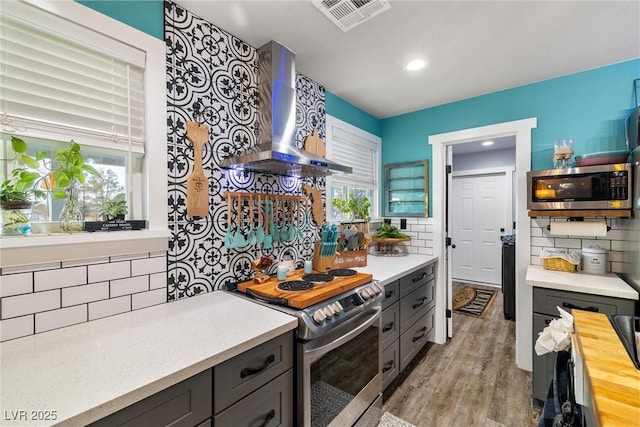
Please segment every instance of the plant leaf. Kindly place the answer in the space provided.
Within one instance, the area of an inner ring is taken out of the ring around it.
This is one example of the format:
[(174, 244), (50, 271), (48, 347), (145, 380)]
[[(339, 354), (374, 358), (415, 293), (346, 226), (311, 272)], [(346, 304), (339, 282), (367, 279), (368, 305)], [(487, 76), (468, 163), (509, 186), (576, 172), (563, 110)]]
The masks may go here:
[(17, 153), (26, 153), (27, 151), (27, 145), (25, 141), (19, 138), (12, 136), (11, 138), (11, 142), (12, 150)]
[(27, 166), (31, 168), (36, 169), (40, 166), (37, 160), (30, 156), (26, 155), (22, 155), (21, 157), (21, 161)]

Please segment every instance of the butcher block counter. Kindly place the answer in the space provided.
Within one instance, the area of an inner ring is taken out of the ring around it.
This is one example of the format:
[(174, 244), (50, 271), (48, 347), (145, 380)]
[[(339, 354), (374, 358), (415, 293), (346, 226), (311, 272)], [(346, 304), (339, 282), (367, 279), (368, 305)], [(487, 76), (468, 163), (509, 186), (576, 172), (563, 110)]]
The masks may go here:
[(586, 411), (591, 413), (595, 420), (595, 425), (601, 427), (636, 426), (640, 424), (640, 371), (635, 368), (606, 314), (577, 310), (573, 310), (576, 343), (582, 360), (584, 373), (585, 399)]

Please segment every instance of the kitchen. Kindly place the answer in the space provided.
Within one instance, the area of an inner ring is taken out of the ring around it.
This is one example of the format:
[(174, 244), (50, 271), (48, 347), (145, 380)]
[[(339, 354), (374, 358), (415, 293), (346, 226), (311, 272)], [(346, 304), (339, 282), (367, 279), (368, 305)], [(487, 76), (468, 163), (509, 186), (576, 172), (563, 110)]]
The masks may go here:
[[(593, 103), (594, 93), (599, 95), (598, 86), (609, 87), (608, 96), (627, 100), (629, 91), (629, 84), (637, 75), (638, 61), (634, 60), (578, 74), (461, 102), (460, 111), (473, 110), (482, 112), (463, 119), (453, 105), (438, 107), (405, 116), (393, 117), (381, 122), (351, 106), (344, 115), (340, 116), (338, 107), (344, 107), (344, 102), (329, 92), (325, 92), (326, 107), (319, 106), (347, 121), (353, 121), (376, 135), (383, 135), (383, 147), (403, 146), (408, 148), (402, 151), (385, 150), (382, 160), (386, 163), (416, 159), (405, 157), (412, 152), (422, 152), (421, 158), (429, 158), (429, 147), (425, 147), (425, 135), (432, 135), (452, 130), (475, 127), (487, 124), (534, 116), (538, 117), (538, 127), (532, 133), (532, 170), (549, 168), (550, 148), (558, 133), (570, 132), (577, 139), (591, 134), (621, 142), (621, 130), (616, 127), (614, 138), (599, 128), (605, 117), (609, 117), (613, 114), (604, 107), (599, 111), (591, 113), (593, 120), (585, 120), (580, 129), (543, 126), (544, 121), (556, 122), (565, 118), (568, 123), (573, 115), (583, 111), (582, 105)], [(232, 258), (218, 246), (212, 247), (204, 231), (193, 229), (184, 220), (184, 208), (180, 209), (178, 186), (190, 169), (180, 165), (181, 157), (175, 154), (175, 168), (170, 173), (170, 200), (177, 200), (168, 208), (174, 212), (168, 226), (176, 232), (168, 254), (163, 254), (161, 249), (147, 251), (147, 259), (120, 260), (112, 266), (113, 270), (120, 268), (120, 263), (128, 262), (147, 274), (153, 285), (147, 285), (150, 305), (160, 292), (153, 292), (165, 287), (171, 300), (221, 289), (223, 285), (239, 279), (234, 272), (244, 270), (252, 257), (244, 255), (238, 258)], [(415, 251), (431, 257), (437, 253), (435, 241), (439, 236), (430, 236), (434, 226), (432, 218), (423, 218), (410, 225), (419, 233), (425, 233), (425, 238)], [(537, 98), (536, 93), (547, 92), (555, 97), (563, 95), (571, 99), (570, 108), (554, 107), (554, 98), (550, 95), (538, 108), (528, 107), (528, 99)], [(530, 329), (525, 318), (521, 343), (527, 349), (521, 351), (518, 363), (525, 370), (530, 363), (530, 344), (526, 337)], [(188, 152), (170, 136), (170, 147), (180, 153)], [(627, 102), (611, 100), (625, 112), (630, 108)], [(294, 185), (281, 178), (276, 184), (285, 189)], [(624, 251), (620, 251), (619, 268), (633, 263), (624, 261)], [(305, 248), (300, 258), (310, 258), (311, 248)], [(315, 82), (303, 78), (305, 84), (317, 91)], [(575, 92), (574, 88), (587, 84), (592, 89)], [(3, 275), (22, 271), (3, 268)], [(222, 226), (214, 231), (224, 234), (226, 224)], [(89, 270), (98, 270), (97, 266), (87, 263)], [(621, 227), (630, 226), (630, 221), (621, 221)], [(623, 113), (617, 114), (610, 119), (620, 120)], [(164, 10), (156, 21), (163, 22)], [(234, 184), (243, 184), (241, 175)], [(443, 325), (439, 324), (439, 332), (442, 338)], [(519, 270), (525, 271), (528, 260)], [(509, 106), (507, 113), (500, 105)], [(121, 276), (105, 276), (122, 280)], [(438, 209), (432, 200), (431, 208)], [(608, 148), (621, 148), (617, 144)], [(75, 260), (84, 258), (76, 254)], [(521, 303), (526, 307), (526, 297)], [(146, 252), (136, 249), (133, 253)], [(167, 279), (162, 282), (163, 272)], [(408, 135), (406, 129), (414, 130)], [(166, 259), (168, 267), (162, 265)], [(372, 129), (368, 123), (375, 124)], [(442, 120), (443, 112), (447, 117)]]

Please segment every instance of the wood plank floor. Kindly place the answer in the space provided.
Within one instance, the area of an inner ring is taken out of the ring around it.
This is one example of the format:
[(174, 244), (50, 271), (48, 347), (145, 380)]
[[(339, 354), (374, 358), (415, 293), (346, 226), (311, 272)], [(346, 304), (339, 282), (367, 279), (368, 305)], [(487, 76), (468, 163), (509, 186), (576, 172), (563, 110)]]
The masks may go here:
[(497, 295), (486, 317), (482, 319), (455, 313), (453, 318), (454, 336), (444, 345), (430, 343), (418, 354), (408, 369), (408, 375), (403, 372), (387, 389), (384, 394), (383, 410), (419, 427), (436, 426), (486, 426), (529, 427), (536, 426), (539, 416), (539, 409), (533, 409), (531, 401), (531, 373), (515, 367), (515, 322), (504, 319), (501, 289), (497, 289)]

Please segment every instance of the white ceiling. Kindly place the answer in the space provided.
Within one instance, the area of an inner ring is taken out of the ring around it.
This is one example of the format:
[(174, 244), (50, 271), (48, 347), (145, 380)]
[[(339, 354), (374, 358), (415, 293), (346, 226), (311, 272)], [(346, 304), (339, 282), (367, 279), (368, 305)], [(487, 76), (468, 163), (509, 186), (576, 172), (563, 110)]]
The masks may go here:
[[(270, 40), (280, 41), (296, 53), (296, 70), (322, 85), (331, 92), (379, 118), (388, 117), (640, 57), (640, 1), (527, 1), (519, 0), (484, 2), (470, 1), (390, 0), (391, 9), (344, 33), (307, 0), (250, 1), (246, 0), (176, 0), (178, 4), (257, 48)], [(411, 75), (403, 69), (405, 62), (413, 56), (424, 56), (430, 63), (428, 68)]]

